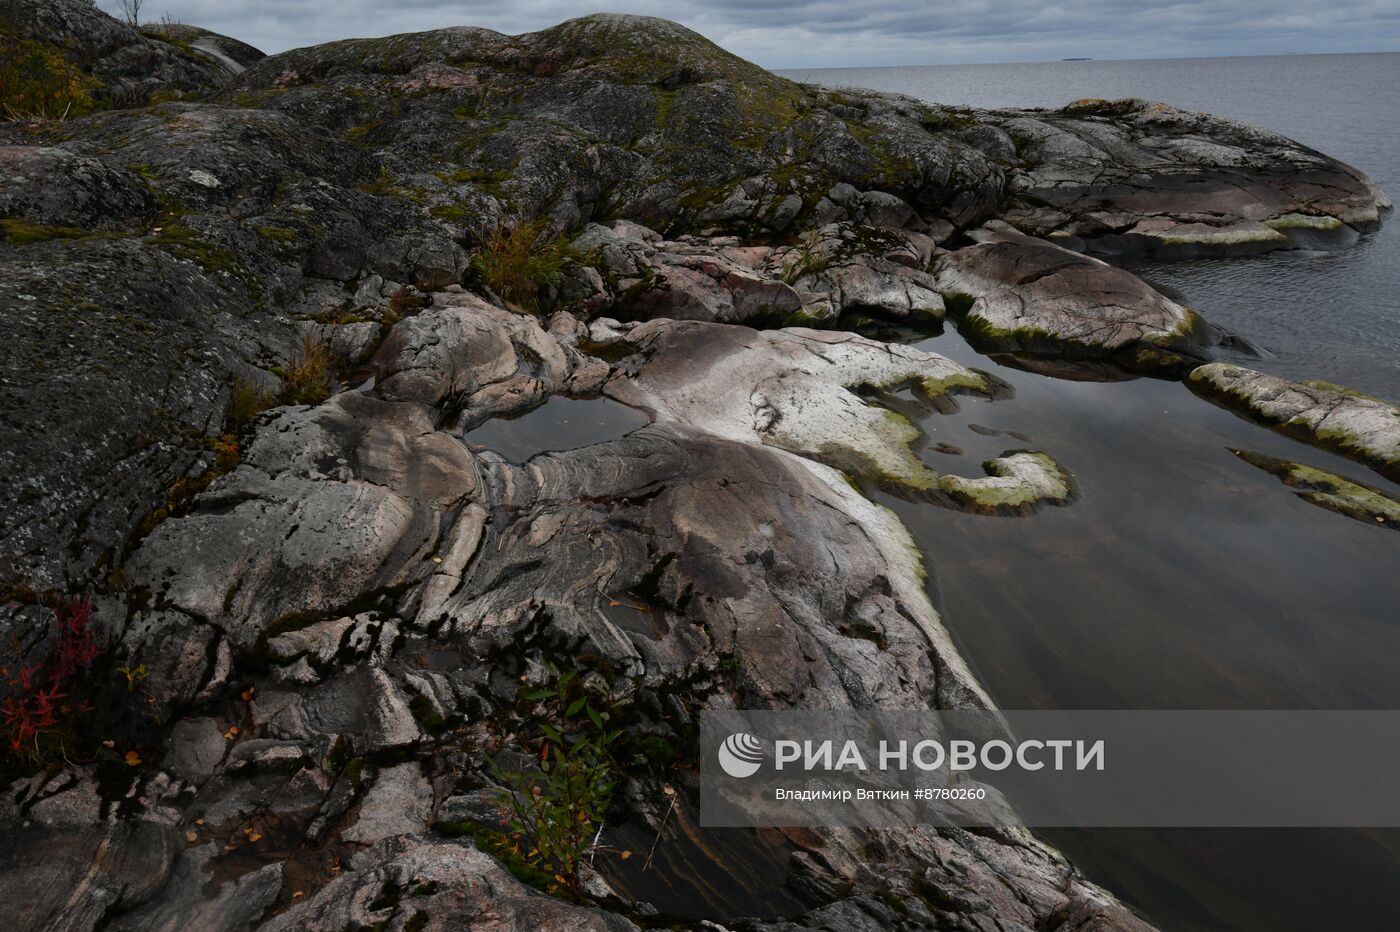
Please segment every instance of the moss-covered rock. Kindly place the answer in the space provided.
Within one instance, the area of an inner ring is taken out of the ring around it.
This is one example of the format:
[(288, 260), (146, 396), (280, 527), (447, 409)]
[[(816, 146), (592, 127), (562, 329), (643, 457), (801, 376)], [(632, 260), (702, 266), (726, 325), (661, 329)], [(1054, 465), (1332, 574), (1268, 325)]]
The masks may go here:
[(1370, 524), (1400, 530), (1400, 500), (1377, 488), (1350, 480), (1326, 470), (1249, 451), (1236, 451), (1236, 455), (1246, 462), (1275, 476), (1305, 501)]
[(1194, 369), (1186, 383), (1198, 395), (1276, 430), (1368, 465), (1387, 478), (1400, 482), (1400, 407), (1362, 394), (1321, 383), (1297, 383), (1232, 364), (1214, 363)]
[(979, 350), (1109, 361), (1135, 372), (1181, 377), (1209, 356), (1206, 348), (1217, 336), (1196, 313), (1174, 302), (1128, 272), (1043, 239), (1027, 236), (1003, 224), (993, 223), (973, 233), (974, 245), (939, 254), (933, 268), (935, 281), (951, 311), (961, 319), (960, 332)]

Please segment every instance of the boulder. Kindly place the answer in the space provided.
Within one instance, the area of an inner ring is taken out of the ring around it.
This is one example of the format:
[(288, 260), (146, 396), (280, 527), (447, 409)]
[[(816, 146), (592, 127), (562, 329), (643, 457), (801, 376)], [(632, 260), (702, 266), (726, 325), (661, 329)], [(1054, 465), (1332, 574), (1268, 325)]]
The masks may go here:
[(1027, 236), (1003, 224), (991, 224), (971, 234), (975, 244), (938, 255), (933, 272), (937, 286), (962, 320), (961, 331), (973, 344), (986, 351), (1114, 361), (1129, 371), (1183, 375), (1208, 357), (1206, 349), (1215, 334), (1197, 315), (1161, 294), (1129, 272), (1039, 238)]

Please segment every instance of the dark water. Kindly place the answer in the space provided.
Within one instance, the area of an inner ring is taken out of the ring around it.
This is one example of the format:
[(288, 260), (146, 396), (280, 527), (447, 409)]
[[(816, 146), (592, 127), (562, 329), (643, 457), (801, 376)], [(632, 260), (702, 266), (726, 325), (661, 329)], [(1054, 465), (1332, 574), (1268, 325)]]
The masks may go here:
[[(1399, 489), (1363, 467), (1250, 424), (1167, 382), (1074, 383), (997, 366), (950, 332), (920, 345), (992, 371), (1015, 386), (1015, 399), (993, 403), (964, 398), (960, 413), (925, 417), (928, 462), (942, 471), (976, 475), (982, 458), (1023, 443), (970, 426), (1025, 433), (1074, 473), (1082, 493), (1078, 502), (1021, 519), (978, 517), (890, 499), (930, 558), (936, 597), (966, 657), (999, 703), (1008, 708), (1400, 708), (1400, 532), (1323, 511), (1232, 453), (1242, 448), (1315, 465), (1397, 494)], [(1400, 187), (1400, 54), (1372, 55), (877, 69), (789, 73), (801, 79), (898, 91), (935, 100), (981, 106), (1056, 106), (1076, 98), (1138, 96), (1239, 118), (1282, 132), (1360, 167), (1390, 190)], [(1400, 832), (1298, 830), (1046, 831), (1086, 871), (1167, 930), (1400, 929)], [(1252, 366), (1292, 377), (1323, 378), (1400, 400), (1400, 226), (1392, 214), (1388, 228), (1347, 251), (1152, 265), (1136, 271), (1183, 293), (1197, 310), (1271, 351)], [(965, 450), (962, 456), (934, 451), (936, 442)]]
[(515, 418), (494, 418), (467, 433), (464, 439), (471, 448), (496, 452), (511, 462), (522, 463), (540, 452), (570, 450), (621, 437), (648, 423), (650, 419), (643, 414), (609, 398), (577, 399), (554, 396), (541, 406)]

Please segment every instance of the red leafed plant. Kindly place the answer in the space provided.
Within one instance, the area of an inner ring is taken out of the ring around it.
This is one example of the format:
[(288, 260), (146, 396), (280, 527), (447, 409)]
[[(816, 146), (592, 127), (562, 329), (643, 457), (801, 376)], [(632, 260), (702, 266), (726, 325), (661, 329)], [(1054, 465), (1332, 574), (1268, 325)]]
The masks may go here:
[(0, 705), (0, 740), (11, 755), (41, 765), (52, 748), (45, 748), (45, 742), (62, 744), (62, 735), (71, 730), (75, 717), (88, 709), (86, 705), (69, 700), (74, 678), (87, 669), (101, 652), (93, 630), (90, 606), (86, 601), (73, 601), (56, 606), (54, 627), (57, 638), (45, 658), (39, 663), (19, 670), (17, 674), (2, 667), (4, 700)]

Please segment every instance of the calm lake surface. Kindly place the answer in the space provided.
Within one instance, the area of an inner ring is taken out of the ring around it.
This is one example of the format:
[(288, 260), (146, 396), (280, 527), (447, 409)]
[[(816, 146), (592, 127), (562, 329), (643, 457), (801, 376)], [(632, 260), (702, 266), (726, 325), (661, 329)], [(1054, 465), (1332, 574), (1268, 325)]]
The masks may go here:
[[(1245, 449), (1315, 465), (1399, 495), (1400, 489), (1361, 466), (1276, 435), (1199, 400), (1179, 384), (1147, 379), (1115, 383), (1068, 382), (1031, 374), (976, 354), (953, 330), (918, 345), (994, 373), (1014, 386), (1015, 398), (994, 402), (963, 398), (958, 414), (924, 416), (927, 462), (944, 472), (978, 476), (983, 459), (1025, 445), (1049, 452), (1075, 474), (1080, 500), (1024, 518), (987, 518), (876, 496), (900, 512), (929, 558), (935, 596), (963, 652), (1001, 706), (1011, 708), (1400, 708), (1400, 533), (1321, 510), (1233, 453)], [(1400, 54), (1372, 54), (832, 70), (786, 72), (797, 80), (900, 92), (943, 103), (990, 107), (1055, 107), (1081, 97), (1142, 97), (1229, 116), (1281, 132), (1360, 168), (1396, 196), (1400, 182)], [(1166, 930), (1400, 929), (1400, 831), (1112, 831), (1045, 832), (1087, 872)], [(1400, 222), (1393, 213), (1384, 229), (1348, 250), (1139, 266), (1134, 271), (1185, 296), (1187, 304), (1267, 350), (1247, 365), (1293, 378), (1321, 378), (1400, 400)], [(1031, 435), (1030, 444), (986, 429)], [(961, 455), (936, 452), (940, 442), (962, 450)]]

